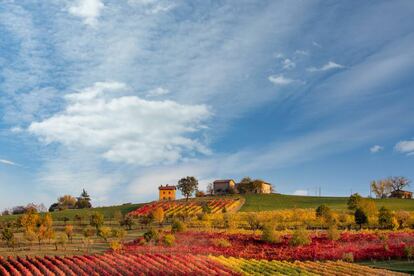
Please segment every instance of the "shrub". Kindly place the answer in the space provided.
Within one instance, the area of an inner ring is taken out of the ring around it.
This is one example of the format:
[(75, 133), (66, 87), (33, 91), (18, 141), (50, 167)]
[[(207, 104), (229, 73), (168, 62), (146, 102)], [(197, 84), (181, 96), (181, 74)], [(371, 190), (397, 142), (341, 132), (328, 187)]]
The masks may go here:
[(121, 242), (117, 240), (113, 240), (115, 241), (111, 241), (109, 245), (112, 250), (116, 252), (118, 252), (122, 250), (123, 246)]
[(114, 237), (120, 240), (123, 240), (126, 234), (126, 231), (123, 229), (113, 229), (112, 232), (113, 237)]
[(405, 256), (409, 259), (407, 260), (411, 260), (414, 256), (414, 246), (410, 246), (406, 245), (404, 248), (404, 250)]
[(163, 237), (163, 241), (166, 246), (173, 246), (175, 242), (175, 236), (171, 234), (168, 234)]
[(56, 252), (58, 249), (58, 245), (62, 246), (66, 251), (66, 245), (68, 241), (68, 237), (66, 233), (59, 233), (57, 236), (55, 243)]
[(354, 257), (352, 252), (348, 252), (350, 253), (344, 253), (342, 257), (342, 260), (346, 262), (354, 262)]
[(211, 207), (209, 206), (207, 202), (203, 202), (201, 206), (202, 208), (202, 213), (205, 214), (210, 214), (212, 211)]
[(329, 213), (330, 215), (331, 209), (329, 207), (324, 204), (323, 204), (319, 206), (318, 206), (315, 211), (316, 211), (316, 217), (319, 217), (323, 218), (327, 216)]
[(379, 211), (378, 220), (379, 225), (384, 228), (392, 228), (393, 221), (393, 216), (391, 212), (391, 211), (384, 207), (381, 207)]
[(108, 241), (108, 237), (109, 239), (112, 235), (112, 229), (110, 227), (104, 226), (99, 229), (99, 236), (103, 238), (105, 241), (106, 242)]
[(311, 240), (310, 236), (305, 227), (298, 227), (293, 233), (290, 242), (290, 244), (294, 246), (303, 245), (309, 245), (311, 242)]
[(340, 232), (337, 227), (336, 225), (330, 225), (327, 231), (328, 240), (329, 239), (335, 241), (339, 239), (340, 237)]
[(231, 247), (231, 243), (226, 239), (222, 238), (218, 238), (220, 239), (215, 239), (212, 241), (214, 246), (220, 247), (224, 248)]
[(410, 213), (406, 211), (399, 211), (395, 213), (395, 217), (398, 223), (400, 229), (401, 228), (405, 228), (410, 217)]
[(88, 227), (84, 228), (83, 233), (84, 237), (92, 237), (95, 233), (96, 232), (95, 229), (90, 226), (86, 226)]
[(281, 236), (274, 230), (274, 226), (272, 225), (265, 225), (263, 228), (261, 240), (266, 242), (273, 243), (280, 243), (281, 241)]
[(187, 229), (186, 225), (182, 222), (178, 220), (174, 220), (171, 227), (171, 231), (174, 233), (183, 232), (187, 230)]
[(262, 224), (259, 219), (257, 214), (255, 213), (250, 213), (247, 218), (247, 222), (252, 230), (256, 230), (262, 228)]
[(144, 234), (144, 238), (146, 241), (148, 243), (152, 241), (153, 241), (157, 242), (159, 237), (159, 236), (158, 232), (151, 228), (152, 229), (150, 229), (146, 232)]

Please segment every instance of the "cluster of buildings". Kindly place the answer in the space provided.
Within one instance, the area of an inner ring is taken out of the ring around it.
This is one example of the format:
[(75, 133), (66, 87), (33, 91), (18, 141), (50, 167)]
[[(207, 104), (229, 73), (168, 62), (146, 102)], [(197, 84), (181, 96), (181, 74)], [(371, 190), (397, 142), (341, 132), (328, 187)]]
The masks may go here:
[[(215, 180), (213, 183), (213, 191), (212, 191), (214, 195), (222, 195), (240, 193), (239, 187), (242, 183), (237, 183), (232, 179), (227, 179), (223, 180)], [(175, 185), (168, 185), (163, 186), (163, 185), (159, 186), (159, 200), (176, 200), (176, 191), (177, 189)], [(264, 181), (259, 181), (256, 186), (255, 184), (252, 191), (248, 191), (252, 193), (263, 194), (270, 194), (272, 191), (272, 185)]]

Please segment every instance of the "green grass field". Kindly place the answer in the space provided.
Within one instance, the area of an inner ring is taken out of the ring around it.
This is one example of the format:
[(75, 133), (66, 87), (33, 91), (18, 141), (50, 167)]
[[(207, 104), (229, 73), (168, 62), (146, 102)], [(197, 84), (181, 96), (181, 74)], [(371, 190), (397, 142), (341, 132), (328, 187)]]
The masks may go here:
[(399, 272), (407, 273), (413, 275), (414, 275), (414, 261), (393, 260), (389, 261), (377, 261), (367, 262), (357, 263), (359, 264), (366, 265), (374, 268), (378, 268), (396, 271)]
[[(244, 196), (246, 200), (240, 211), (245, 212), (266, 211), (282, 209), (299, 208), (315, 208), (322, 204), (325, 204), (335, 210), (346, 210), (348, 197), (327, 197), (305, 196), (299, 196), (275, 194), (262, 195), (256, 194), (248, 194)], [(378, 208), (384, 206), (392, 210), (399, 210), (414, 211), (414, 200), (402, 199), (374, 199)]]
[[(106, 219), (110, 219), (114, 217), (115, 212), (120, 211), (124, 215), (134, 210), (145, 204), (125, 204), (121, 205), (104, 207), (100, 207), (88, 209), (74, 209), (59, 211), (52, 212), (51, 214), (54, 221), (62, 221), (65, 217), (72, 221), (76, 217), (74, 216), (78, 215), (85, 218), (89, 216), (92, 212), (99, 212), (103, 214)], [(6, 216), (0, 216), (0, 222), (9, 221), (17, 219), (21, 215), (10, 215)]]

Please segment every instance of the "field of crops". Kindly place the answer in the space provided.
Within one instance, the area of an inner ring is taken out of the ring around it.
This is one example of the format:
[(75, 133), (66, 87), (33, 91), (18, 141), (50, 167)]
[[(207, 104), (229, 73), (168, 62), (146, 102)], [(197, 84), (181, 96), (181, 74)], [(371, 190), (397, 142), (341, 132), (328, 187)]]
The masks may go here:
[(202, 204), (207, 204), (210, 209), (211, 209), (211, 213), (218, 213), (223, 211), (224, 209), (230, 212), (234, 210), (242, 204), (242, 200), (237, 198), (218, 198), (220, 199), (198, 200), (193, 200), (187, 201), (183, 200), (177, 201), (159, 201), (147, 204), (141, 207), (136, 210), (129, 213), (130, 215), (137, 216), (147, 215), (149, 214), (158, 208), (162, 208), (164, 211), (166, 216), (176, 215), (182, 213), (189, 215), (194, 215), (202, 212)]
[[(392, 258), (402, 258), (406, 257), (406, 249), (414, 246), (414, 231), (402, 231), (398, 232), (391, 232), (387, 234), (382, 233), (366, 232), (362, 233), (354, 232), (343, 232), (339, 240), (334, 241), (327, 238), (325, 234), (311, 234), (311, 241), (310, 245), (294, 246), (289, 243), (291, 236), (286, 234), (279, 243), (275, 244), (269, 243), (262, 241), (259, 235), (247, 234), (230, 234), (223, 232), (185, 232), (176, 234), (176, 244), (173, 246), (165, 246), (161, 244), (152, 245), (144, 244), (138, 240), (125, 246), (125, 250), (136, 253), (154, 252), (165, 254), (174, 254), (187, 253), (208, 255), (208, 254), (242, 258), (254, 258), (272, 260), (287, 260), (291, 261), (298, 260), (339, 260), (343, 258), (345, 254), (352, 254), (354, 260), (386, 260)], [(223, 246), (216, 242), (224, 239), (229, 245)]]
[(365, 275), (369, 276), (374, 275), (405, 275), (405, 274), (370, 268), (359, 265), (348, 263), (342, 261), (312, 262), (308, 261), (304, 262), (297, 261), (293, 262), (281, 261), (273, 261), (250, 259), (237, 258), (229, 257), (229, 258), (221, 256), (217, 257), (211, 256), (209, 257), (234, 271), (244, 275), (350, 275), (361, 276)]
[(107, 253), (100, 255), (65, 257), (33, 257), (0, 259), (0, 275), (40, 275), (110, 275), (232, 275), (346, 275), (403, 275), (401, 274), (379, 269), (374, 269), (358, 265), (341, 262), (287, 262), (246, 259), (193, 255), (188, 254), (171, 255), (149, 254)]

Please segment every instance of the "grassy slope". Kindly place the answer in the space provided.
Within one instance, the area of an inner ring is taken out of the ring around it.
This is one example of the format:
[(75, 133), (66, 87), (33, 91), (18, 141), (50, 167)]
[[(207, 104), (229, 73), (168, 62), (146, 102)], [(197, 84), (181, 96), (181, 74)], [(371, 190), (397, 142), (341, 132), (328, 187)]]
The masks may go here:
[[(88, 209), (77, 209), (58, 211), (51, 213), (54, 220), (61, 220), (65, 217), (69, 218), (69, 220), (74, 220), (75, 215), (78, 215), (82, 217), (88, 217), (90, 213), (95, 211), (100, 212), (104, 214), (105, 218), (112, 218), (116, 211), (120, 211), (125, 214), (138, 208), (144, 204), (126, 204), (124, 205), (112, 206), (104, 207), (100, 207)], [(20, 215), (12, 215), (8, 216), (0, 216), (0, 221), (8, 221), (17, 219)]]
[(414, 274), (414, 261), (390, 260), (392, 261), (385, 261), (365, 262), (359, 263), (357, 264), (361, 264), (376, 268), (386, 269), (405, 273)]
[[(304, 196), (298, 196), (275, 194), (265, 195), (249, 194), (245, 195), (246, 201), (240, 211), (263, 211), (294, 208), (315, 208), (322, 204), (325, 204), (330, 207), (337, 210), (346, 210), (347, 197), (326, 197)], [(400, 199), (374, 199), (378, 208), (384, 206), (393, 210), (401, 210), (414, 211), (414, 200)]]

